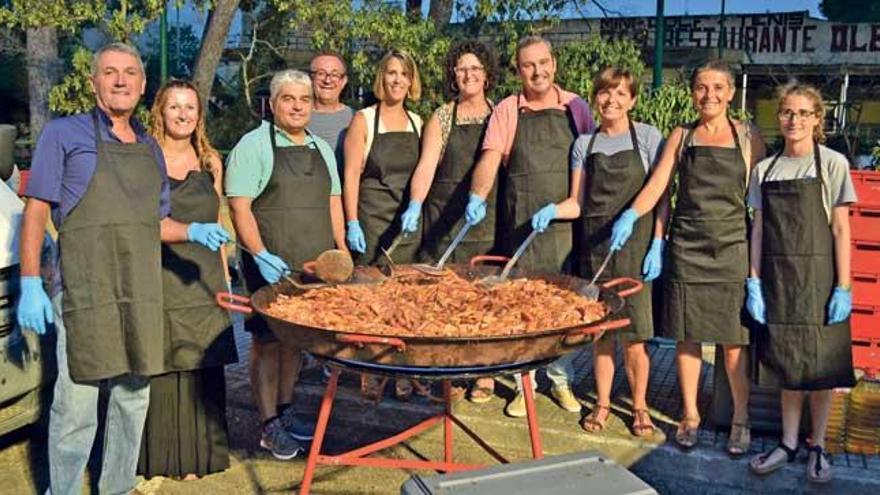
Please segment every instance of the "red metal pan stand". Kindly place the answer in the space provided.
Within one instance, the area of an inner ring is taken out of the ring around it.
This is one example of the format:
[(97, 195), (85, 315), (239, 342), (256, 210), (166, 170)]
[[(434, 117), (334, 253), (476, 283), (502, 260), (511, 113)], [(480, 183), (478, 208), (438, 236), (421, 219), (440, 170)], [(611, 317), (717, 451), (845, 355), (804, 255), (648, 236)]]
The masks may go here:
[[(457, 426), (489, 454), (501, 463), (509, 462), (452, 413), (451, 384), (450, 380), (443, 380), (443, 388), (445, 408), (443, 413), (433, 416), (393, 436), (341, 454), (333, 455), (323, 455), (321, 451), (338, 386), (338, 381), (341, 369), (329, 363), (331, 367), (331, 372), (320, 407), (315, 434), (309, 453), (303, 478), (299, 491), (301, 495), (309, 495), (317, 465), (344, 465), (396, 469), (424, 469), (445, 472), (451, 472), (480, 469), (485, 465), (457, 463), (453, 461), (453, 426)], [(422, 460), (370, 457), (375, 453), (399, 444), (425, 431), (441, 422), (444, 430), (444, 460)], [(531, 378), (528, 371), (523, 371), (521, 374), (533, 459), (543, 459), (543, 450), (538, 426)]]

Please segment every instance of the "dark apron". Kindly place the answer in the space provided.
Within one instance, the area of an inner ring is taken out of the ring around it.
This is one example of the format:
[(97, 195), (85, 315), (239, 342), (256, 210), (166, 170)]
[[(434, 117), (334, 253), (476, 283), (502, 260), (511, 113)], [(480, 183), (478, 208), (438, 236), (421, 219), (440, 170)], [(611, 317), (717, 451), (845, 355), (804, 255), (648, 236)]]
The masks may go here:
[[(226, 287), (221, 256), (196, 242), (162, 244), (163, 288), (165, 319), (165, 371), (183, 371), (228, 364), (238, 361), (230, 320), (226, 311), (219, 307), (214, 300), (214, 294), (225, 291)], [(205, 171), (192, 171), (182, 180), (170, 179), (171, 191), (171, 218), (183, 223), (208, 223), (217, 221), (220, 200), (214, 187), (212, 173)]]
[(758, 350), (761, 361), (777, 375), (785, 390), (821, 390), (855, 385), (852, 360), (850, 320), (834, 325), (826, 325), (827, 317), (826, 308), (835, 284), (834, 241), (823, 204), (820, 147), (814, 145), (815, 178), (774, 181), (767, 180), (781, 153), (776, 156), (768, 168), (761, 188), (763, 229), (761, 268), (763, 287), (767, 310), (767, 328), (759, 331)]
[[(481, 153), (481, 146), (488, 120), (482, 124), (456, 125), (458, 102), (453, 103), (451, 129), (443, 157), (437, 169), (430, 193), (425, 203), (423, 247), (420, 257), (427, 261), (437, 261), (448, 247), (461, 225), (471, 186), (473, 172)], [(485, 219), (479, 225), (472, 227), (449, 259), (448, 263), (466, 263), (472, 256), (489, 253), (492, 249), (495, 241), (496, 190), (494, 185), (486, 199), (487, 206)]]
[[(409, 197), (409, 182), (419, 159), (420, 149), (420, 140), (416, 125), (407, 112), (407, 116), (414, 130), (413, 132), (404, 131), (388, 132), (379, 134), (380, 110), (381, 105), (377, 103), (373, 131), (373, 141), (360, 182), (358, 208), (358, 217), (362, 225), (367, 246), (366, 254), (358, 256), (358, 263), (363, 264), (384, 263), (380, 247), (387, 249), (400, 232), (401, 226), (400, 217), (407, 206), (403, 200)], [(410, 235), (400, 243), (393, 255), (394, 263), (414, 263), (421, 240), (420, 231)]]
[[(280, 257), (293, 269), (301, 269), (304, 262), (313, 260), (322, 252), (335, 247), (330, 214), (330, 203), (331, 179), (326, 165), (319, 151), (305, 146), (277, 147), (275, 138), (276, 128), (272, 123), (269, 130), (273, 154), (273, 170), (265, 189), (252, 203), (252, 209), (262, 239), (267, 251)], [(242, 252), (242, 269), (247, 289), (251, 294), (269, 283), (261, 275), (252, 255)], [(261, 317), (255, 316), (247, 320), (248, 331), (266, 331), (265, 323)]]
[[(633, 149), (620, 151), (612, 155), (591, 152), (599, 129), (592, 135), (587, 148), (584, 169), (586, 184), (581, 219), (578, 226), (580, 241), (578, 245), (578, 273), (581, 278), (591, 279), (604, 260), (608, 252), (612, 225), (622, 211), (626, 209), (645, 184), (647, 178), (634, 126), (631, 120), (629, 128)], [(653, 213), (641, 217), (636, 223), (631, 236), (624, 248), (613, 255), (606, 269), (600, 277), (600, 282), (619, 277), (629, 277), (641, 279), (641, 267), (652, 239)], [(646, 283), (646, 289), (626, 299), (627, 305), (621, 316), (632, 320), (632, 325), (623, 330), (613, 333), (627, 340), (641, 341), (653, 338), (653, 326), (650, 283)]]
[[(510, 256), (531, 231), (531, 217), (540, 208), (567, 196), (569, 191), (569, 157), (572, 144), (578, 134), (569, 111), (553, 108), (536, 111), (520, 111), (513, 146), (505, 169), (504, 180), (502, 187), (498, 230), (503, 253)], [(552, 222), (544, 232), (535, 238), (518, 263), (518, 268), (537, 272), (554, 273), (570, 270), (571, 262), (573, 231), (571, 222)]]
[(683, 141), (684, 150), (678, 166), (678, 192), (669, 232), (664, 289), (665, 299), (662, 310), (662, 326), (664, 336), (680, 341), (747, 345), (749, 341), (748, 330), (743, 324), (744, 281), (748, 272), (747, 219), (745, 200), (747, 172), (734, 124), (728, 121), (734, 132), (735, 148), (712, 146), (690, 146), (695, 128), (689, 129)]
[(59, 239), (63, 284), (63, 320), (67, 334), (67, 352), (70, 375), (77, 382), (105, 379), (129, 373), (144, 376), (162, 373), (164, 344), (162, 325), (163, 318), (159, 210), (162, 181), (152, 150), (147, 143), (102, 142), (96, 109), (93, 115), (97, 160), (94, 174), (83, 197), (63, 221), (59, 229)]

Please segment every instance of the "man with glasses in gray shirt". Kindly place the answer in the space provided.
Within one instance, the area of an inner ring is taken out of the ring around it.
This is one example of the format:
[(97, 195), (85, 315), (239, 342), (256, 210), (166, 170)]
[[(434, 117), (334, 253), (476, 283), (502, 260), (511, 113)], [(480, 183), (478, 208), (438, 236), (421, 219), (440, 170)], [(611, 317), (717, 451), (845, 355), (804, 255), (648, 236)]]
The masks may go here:
[(340, 178), (344, 167), (343, 146), (345, 133), (354, 115), (354, 110), (340, 101), (340, 96), (347, 83), (346, 65), (343, 59), (339, 54), (332, 52), (320, 52), (311, 59), (309, 72), (311, 76), (314, 93), (313, 108), (308, 130), (325, 140), (335, 152)]

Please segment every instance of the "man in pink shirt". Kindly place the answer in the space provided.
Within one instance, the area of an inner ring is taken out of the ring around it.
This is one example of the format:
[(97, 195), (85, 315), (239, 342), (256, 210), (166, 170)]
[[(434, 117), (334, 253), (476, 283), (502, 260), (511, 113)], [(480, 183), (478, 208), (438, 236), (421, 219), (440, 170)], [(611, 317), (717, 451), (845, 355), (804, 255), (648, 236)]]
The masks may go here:
[[(466, 221), (474, 226), (486, 216), (486, 198), (492, 189), (500, 167), (504, 163), (498, 206), (497, 243), (504, 254), (510, 256), (531, 232), (531, 215), (545, 204), (567, 197), (569, 190), (569, 154), (577, 135), (595, 130), (588, 103), (575, 94), (565, 91), (555, 84), (556, 62), (550, 43), (541, 37), (530, 36), (522, 39), (517, 45), (516, 65), (523, 90), (500, 101), (490, 118), (483, 144), (483, 153), (475, 169), (471, 192), (465, 215)], [(517, 265), (526, 270), (548, 273), (559, 273), (567, 270), (571, 263), (573, 234), (571, 222), (555, 222), (532, 242)], [(553, 394), (564, 408), (571, 410), (580, 408), (569, 387), (553, 389)], [(510, 416), (520, 417), (525, 415), (524, 399), (521, 390), (505, 410)]]

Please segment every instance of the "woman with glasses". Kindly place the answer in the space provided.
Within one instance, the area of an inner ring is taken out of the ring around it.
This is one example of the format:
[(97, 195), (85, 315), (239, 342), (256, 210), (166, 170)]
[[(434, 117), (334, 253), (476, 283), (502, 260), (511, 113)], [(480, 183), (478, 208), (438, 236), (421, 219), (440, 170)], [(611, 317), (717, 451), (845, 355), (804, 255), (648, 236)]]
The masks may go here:
[[(356, 112), (345, 138), (345, 164), (343, 188), (347, 244), (359, 264), (368, 265), (383, 261), (382, 249), (388, 249), (401, 232), (401, 216), (405, 207), (404, 201), (409, 195), (409, 184), (420, 155), (421, 117), (405, 108), (407, 99), (417, 101), (421, 94), (421, 85), (416, 63), (409, 54), (399, 50), (390, 50), (380, 60), (372, 88), (378, 103)], [(393, 253), (395, 263), (414, 263), (421, 238), (417, 233), (403, 237)], [(407, 380), (398, 380), (395, 388), (396, 397), (407, 400), (412, 394), (412, 384)], [(366, 378), (362, 383), (362, 390), (366, 396), (378, 399), (382, 388)]]
[(735, 91), (734, 76), (725, 62), (712, 60), (693, 71), (690, 83), (693, 101), (700, 116), (696, 122), (678, 127), (670, 134), (661, 157), (649, 180), (628, 209), (623, 212), (612, 228), (611, 250), (620, 250), (631, 234), (638, 218), (651, 211), (665, 193), (677, 171), (677, 194), (669, 228), (661, 319), (661, 334), (677, 341), (677, 367), (683, 402), (683, 415), (674, 438), (681, 448), (689, 449), (697, 444), (700, 419), (697, 401), (702, 360), (702, 343), (714, 343), (723, 345), (724, 364), (731, 390), (734, 408), (727, 449), (730, 456), (741, 456), (750, 449), (748, 402), (750, 386), (747, 370), (748, 329), (741, 318), (745, 294), (743, 283), (748, 274), (747, 213), (745, 201), (749, 172), (764, 152), (763, 141), (754, 127), (731, 119), (728, 112)]
[[(409, 204), (402, 216), (402, 230), (415, 234), (418, 229), (420, 220), (424, 216), (423, 236), (420, 258), (434, 262), (440, 258), (458, 229), (467, 203), (473, 169), (479, 157), (483, 137), (492, 106), (486, 95), (494, 86), (496, 79), (496, 64), (494, 56), (483, 43), (472, 41), (464, 41), (451, 48), (446, 57), (446, 89), (452, 100), (438, 108), (426, 125), (420, 158), (413, 175)], [(494, 190), (487, 201), (490, 211), (489, 220), (473, 228), (447, 261), (451, 263), (465, 263), (473, 256), (490, 252), (495, 241)], [(480, 378), (469, 398), (478, 404), (490, 400), (495, 384), (493, 378)]]
[[(227, 289), (227, 276), (224, 250), (219, 254), (194, 243), (162, 245), (163, 287), (165, 322), (165, 361), (167, 373), (150, 379), (150, 404), (144, 429), (138, 472), (147, 477), (162, 476), (190, 479), (227, 469), (229, 465), (225, 394), (224, 365), (237, 362), (237, 355), (228, 314), (214, 302), (214, 294)], [(220, 157), (211, 145), (205, 133), (204, 112), (195, 88), (190, 82), (170, 81), (160, 88), (151, 111), (152, 134), (162, 148), (170, 184), (171, 217), (182, 222), (218, 222), (223, 172)]]
[(810, 482), (825, 483), (832, 479), (828, 455), (823, 450), (833, 388), (854, 386), (849, 317), (852, 305), (850, 269), (850, 242), (849, 205), (857, 201), (847, 161), (843, 155), (822, 145), (825, 107), (820, 93), (813, 86), (793, 83), (781, 88), (778, 109), (779, 125), (785, 147), (777, 154), (760, 162), (751, 178), (748, 201), (754, 212), (751, 235), (751, 260), (746, 307), (754, 319), (763, 325), (757, 338), (758, 354), (762, 363), (781, 380), (782, 438), (777, 446), (751, 459), (750, 468), (755, 474), (768, 474), (795, 460), (798, 447), (798, 435), (803, 404), (808, 395), (812, 423), (806, 476)]

